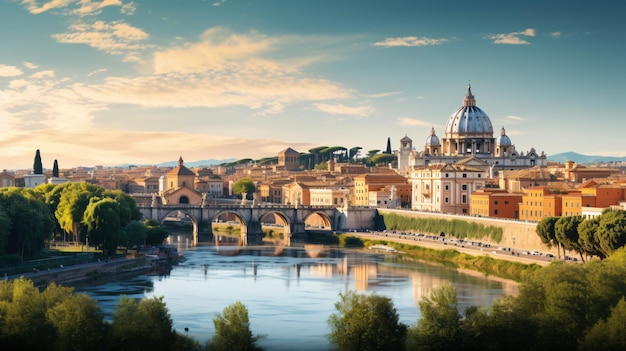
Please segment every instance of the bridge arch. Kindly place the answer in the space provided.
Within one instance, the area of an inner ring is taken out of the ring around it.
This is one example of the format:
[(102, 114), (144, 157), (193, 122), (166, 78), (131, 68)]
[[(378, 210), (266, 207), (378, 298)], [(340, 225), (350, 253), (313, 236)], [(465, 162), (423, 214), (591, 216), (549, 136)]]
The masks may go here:
[(332, 219), (330, 218), (328, 214), (322, 211), (315, 211), (315, 210), (306, 214), (303, 220), (305, 224), (305, 231), (307, 228), (318, 229), (331, 230), (335, 229), (333, 223)]
[(169, 211), (163, 211), (161, 217), (157, 219), (159, 224), (162, 228), (165, 223), (167, 218), (170, 218), (170, 215), (173, 213), (181, 214), (190, 219), (192, 223), (192, 245), (196, 247), (198, 240), (198, 221), (190, 211), (186, 211), (183, 209), (172, 209)]

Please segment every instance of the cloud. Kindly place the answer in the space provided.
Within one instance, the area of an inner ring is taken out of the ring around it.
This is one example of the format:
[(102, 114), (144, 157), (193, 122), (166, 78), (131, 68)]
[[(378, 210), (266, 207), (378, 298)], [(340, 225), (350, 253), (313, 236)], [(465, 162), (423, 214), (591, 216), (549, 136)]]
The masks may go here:
[(411, 127), (416, 126), (428, 126), (431, 124), (430, 123), (423, 121), (406, 117), (399, 117), (398, 119), (397, 117), (398, 124), (402, 126), (407, 126)]
[(54, 71), (50, 70), (46, 70), (44, 71), (40, 71), (35, 73), (30, 76), (30, 78), (34, 79), (53, 78), (55, 75)]
[(14, 77), (19, 76), (23, 74), (23, 71), (18, 68), (18, 67), (1, 64), (0, 65), (0, 77)]
[(561, 37), (563, 33), (561, 32), (556, 31), (554, 32), (549, 33), (549, 34), (552, 38), (557, 39)]
[(373, 94), (369, 94), (363, 95), (366, 97), (375, 99), (380, 98), (396, 95), (400, 94), (400, 92), (382, 92), (384, 93)]
[[(36, 149), (42, 145), (46, 145), (41, 151), (44, 164), (48, 167), (52, 167), (52, 161), (57, 159), (61, 167), (88, 166), (102, 165), (111, 166), (126, 163), (138, 163), (155, 164), (167, 161), (177, 160), (181, 155), (186, 162), (213, 158), (218, 159), (250, 157), (254, 159), (277, 155), (279, 151), (288, 147), (304, 150), (316, 146), (305, 142), (292, 142), (276, 139), (253, 139), (171, 131), (131, 131), (102, 128), (91, 134), (79, 132), (44, 129), (34, 130), (30, 133), (17, 134), (6, 140), (0, 139), (0, 149), (11, 148), (11, 154), (3, 154), (3, 168), (12, 169), (27, 169), (32, 167), (32, 158)], [(136, 155), (142, 155), (139, 160)]]
[(38, 66), (30, 62), (25, 62), (23, 63), (24, 67), (25, 67), (29, 69), (37, 69), (38, 67)]
[(329, 104), (319, 103), (314, 105), (318, 111), (331, 114), (349, 115), (363, 117), (367, 116), (375, 111), (374, 107), (370, 106), (348, 106), (341, 104)]
[(526, 119), (526, 118), (518, 116), (508, 115), (510, 116), (506, 116), (505, 119), (512, 121), (518, 122), (525, 121)]
[(520, 32), (514, 32), (503, 34), (498, 34), (490, 35), (486, 38), (492, 39), (495, 44), (503, 44), (520, 45), (525, 45), (531, 43), (520, 37), (522, 36), (531, 37), (535, 37), (535, 29), (529, 28), (525, 30)]
[(439, 45), (448, 42), (448, 39), (442, 38), (435, 39), (433, 38), (410, 36), (405, 37), (387, 38), (385, 40), (371, 44), (375, 46), (394, 47), (400, 46), (409, 47), (424, 46)]
[(88, 73), (87, 76), (90, 77), (94, 76), (95, 75), (100, 73), (104, 73), (108, 71), (107, 70), (106, 68), (101, 68)]
[(92, 23), (80, 22), (72, 24), (69, 32), (58, 34), (53, 34), (52, 37), (60, 43), (73, 44), (84, 44), (101, 51), (114, 55), (135, 55), (134, 51), (144, 50), (146, 46), (143, 42), (148, 39), (149, 35), (139, 28), (130, 25), (122, 21), (116, 21), (109, 23), (102, 21), (96, 21)]
[(104, 0), (100, 1), (82, 0), (55, 0), (45, 1), (40, 6), (38, 0), (22, 0), (22, 3), (31, 14), (39, 14), (56, 9), (65, 9), (70, 7), (75, 8), (67, 12), (70, 14), (83, 16), (88, 15), (95, 15), (100, 13), (103, 8), (111, 6), (122, 6), (122, 13), (134, 11), (134, 3), (132, 2), (124, 5), (121, 0)]

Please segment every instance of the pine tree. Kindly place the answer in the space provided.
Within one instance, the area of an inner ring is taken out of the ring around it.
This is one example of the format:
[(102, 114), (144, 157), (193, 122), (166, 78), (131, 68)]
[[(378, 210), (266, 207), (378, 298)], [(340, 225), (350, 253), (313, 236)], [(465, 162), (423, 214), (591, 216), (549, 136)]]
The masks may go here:
[(56, 159), (55, 158), (54, 162), (52, 174), (53, 177), (58, 178), (59, 176), (59, 172), (58, 163)]
[(34, 160), (34, 164), (33, 169), (34, 174), (43, 174), (43, 170), (40, 152), (39, 148), (38, 150), (37, 148), (36, 153)]

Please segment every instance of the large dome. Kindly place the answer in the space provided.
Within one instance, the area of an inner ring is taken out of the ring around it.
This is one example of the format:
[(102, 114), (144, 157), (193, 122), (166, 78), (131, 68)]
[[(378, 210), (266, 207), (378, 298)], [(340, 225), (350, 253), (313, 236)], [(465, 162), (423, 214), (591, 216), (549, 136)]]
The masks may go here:
[(490, 120), (486, 113), (477, 106), (474, 97), (471, 92), (471, 86), (468, 86), (467, 94), (465, 96), (462, 107), (450, 116), (447, 123), (445, 131), (446, 138), (465, 137), (486, 136), (493, 137), (493, 128)]

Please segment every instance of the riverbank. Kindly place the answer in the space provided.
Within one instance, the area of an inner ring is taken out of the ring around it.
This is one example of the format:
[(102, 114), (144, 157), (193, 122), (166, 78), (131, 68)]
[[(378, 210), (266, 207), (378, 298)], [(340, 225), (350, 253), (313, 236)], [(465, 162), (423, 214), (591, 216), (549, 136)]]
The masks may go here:
[(548, 264), (548, 261), (536, 261), (531, 258), (518, 256), (505, 251), (500, 252), (489, 248), (481, 248), (450, 245), (451, 241), (439, 240), (426, 240), (413, 236), (391, 235), (384, 233), (346, 233), (346, 235), (353, 235), (365, 242), (366, 246), (381, 244), (389, 246), (399, 252), (393, 254), (406, 255), (412, 258), (454, 265), (457, 269), (472, 270), (487, 275), (521, 282), (526, 275), (535, 271)]
[(148, 271), (156, 264), (156, 259), (149, 257), (138, 257), (136, 258), (119, 258), (65, 267), (61, 266), (57, 268), (10, 276), (4, 276), (5, 280), (10, 280), (22, 277), (33, 281), (34, 285), (42, 287), (48, 285), (53, 282), (57, 284), (65, 284), (104, 276), (124, 273)]

